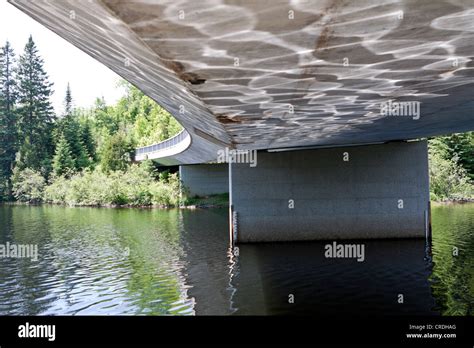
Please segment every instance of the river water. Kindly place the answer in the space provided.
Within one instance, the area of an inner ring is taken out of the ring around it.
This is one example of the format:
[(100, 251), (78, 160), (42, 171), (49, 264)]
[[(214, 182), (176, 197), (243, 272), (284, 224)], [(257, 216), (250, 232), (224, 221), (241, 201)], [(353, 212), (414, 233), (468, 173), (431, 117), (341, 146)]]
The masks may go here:
[(431, 245), (422, 240), (387, 240), (365, 241), (365, 262), (359, 262), (355, 259), (329, 259), (324, 256), (326, 242), (278, 243), (239, 245), (238, 252), (229, 248), (227, 209), (183, 210), (155, 210), (59, 207), (55, 206), (0, 206), (0, 245), (37, 245), (38, 259), (0, 257), (0, 315), (213, 315), (304, 314), (320, 316), (355, 316), (403, 314), (474, 315), (474, 204), (434, 206), (432, 212), (433, 236)]

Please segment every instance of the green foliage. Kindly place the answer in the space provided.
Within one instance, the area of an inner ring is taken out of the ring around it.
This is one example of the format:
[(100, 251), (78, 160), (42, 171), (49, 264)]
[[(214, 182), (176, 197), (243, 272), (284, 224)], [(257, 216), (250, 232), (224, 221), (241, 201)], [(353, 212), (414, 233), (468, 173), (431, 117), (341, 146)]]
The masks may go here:
[(97, 169), (93, 171), (89, 170), (74, 175), (68, 179), (63, 176), (58, 177), (54, 177), (50, 185), (45, 189), (44, 196), (44, 201), (52, 203), (64, 203), (70, 205), (102, 206), (113, 205), (145, 206), (154, 204), (164, 206), (176, 206), (179, 202), (179, 182), (177, 174), (170, 175), (168, 181), (155, 181), (149, 165), (138, 165), (134, 164), (129, 167), (127, 171), (112, 171), (107, 174)]
[(11, 188), (10, 175), (11, 177), (17, 146), (17, 130), (16, 125), (17, 117), (15, 107), (15, 103), (17, 95), (16, 83), (14, 77), (14, 69), (15, 57), (12, 49), (8, 41), (0, 50), (0, 200), (4, 199), (6, 200), (11, 197)]
[(153, 199), (152, 203), (157, 205), (166, 206), (178, 206), (180, 203), (180, 181), (177, 173), (169, 174), (167, 181), (155, 181), (150, 187), (150, 189)]
[(32, 156), (23, 155), (24, 166), (38, 170), (41, 169), (45, 171), (49, 170), (48, 162), (50, 162), (54, 147), (51, 136), (55, 116), (49, 99), (52, 94), (52, 83), (48, 82), (48, 77), (43, 67), (44, 63), (39, 54), (31, 35), (25, 47), (24, 53), (20, 56), (17, 70), (18, 96), (18, 119), (19, 139), (21, 143), (28, 141), (28, 150), (32, 152)]
[(472, 179), (474, 179), (474, 132), (468, 132), (464, 133), (455, 133), (448, 136), (441, 136), (429, 140), (430, 148), (436, 151), (443, 158), (448, 160), (456, 158), (456, 162), (465, 169), (468, 176)]
[(115, 114), (114, 120), (120, 120), (120, 124), (117, 128), (127, 129), (133, 140), (139, 146), (144, 146), (153, 144), (167, 139), (179, 133), (183, 129), (180, 125), (167, 111), (138, 89), (125, 81), (121, 81), (120, 86), (125, 89), (125, 96), (119, 100), (113, 109), (113, 114)]
[(219, 194), (211, 195), (204, 197), (196, 197), (198, 196), (190, 197), (185, 197), (184, 200), (184, 204), (188, 206), (190, 205), (207, 206), (216, 206), (223, 207), (228, 206), (229, 202), (229, 194), (227, 193), (222, 193), (224, 194)]
[(71, 93), (70, 84), (68, 83), (66, 90), (65, 101), (64, 99), (65, 112), (65, 116), (69, 116), (72, 114), (73, 108), (72, 94)]
[(93, 132), (91, 124), (88, 120), (81, 123), (80, 130), (80, 140), (84, 147), (84, 153), (88, 160), (90, 165), (96, 161), (96, 142), (93, 136)]
[[(166, 111), (139, 90), (125, 81), (121, 82), (126, 94), (114, 105), (106, 105), (104, 98), (97, 98), (94, 108), (86, 109), (74, 108), (71, 89), (68, 83), (65, 95), (63, 116), (57, 120), (50, 102), (52, 86), (44, 69), (44, 63), (33, 40), (30, 35), (22, 55), (16, 60), (8, 42), (0, 51), (0, 200), (10, 199), (12, 190), (16, 199), (27, 202), (39, 202), (43, 187), (45, 200), (49, 202), (88, 205), (128, 204), (133, 205), (175, 205), (178, 201), (179, 182), (176, 175), (170, 175), (166, 172), (158, 176), (151, 161), (144, 162), (139, 166), (131, 165), (136, 144), (147, 145), (164, 140), (178, 133), (182, 128)], [(49, 185), (45, 187), (45, 179), (49, 179)]]
[(101, 166), (103, 171), (105, 172), (121, 170), (126, 170), (130, 163), (132, 159), (134, 152), (134, 147), (132, 143), (122, 131), (108, 137), (105, 143), (101, 156)]
[(14, 170), (13, 179), (13, 193), (15, 197), (18, 201), (30, 203), (38, 203), (42, 201), (43, 193), (45, 186), (45, 180), (43, 176), (38, 172), (29, 168), (22, 170)]
[(465, 133), (456, 133), (442, 138), (442, 141), (446, 144), (448, 156), (451, 158), (458, 158), (457, 163), (465, 169), (467, 174), (470, 178), (474, 180), (474, 132), (467, 132)]
[[(69, 85), (68, 86), (65, 99), (65, 113), (62, 119), (56, 122), (56, 127), (53, 133), (53, 137), (56, 143), (56, 151), (57, 151), (60, 139), (63, 138), (69, 149), (73, 165), (71, 168), (79, 171), (92, 165), (93, 157), (88, 153), (90, 152), (95, 156), (95, 146), (90, 134), (87, 134), (90, 130), (87, 124), (83, 126), (79, 121), (78, 116), (73, 113), (71, 91)], [(86, 147), (84, 141), (91, 141)], [(56, 175), (60, 175), (57, 171)]]
[(56, 150), (53, 159), (53, 171), (55, 175), (59, 176), (64, 175), (68, 175), (74, 171), (75, 167), (75, 162), (71, 154), (71, 151), (68, 143), (64, 135), (61, 135), (60, 139), (56, 146)]
[(144, 95), (142, 95), (140, 100), (137, 114), (135, 118), (135, 136), (138, 142), (138, 146), (145, 146), (151, 144), (160, 142), (167, 139), (176, 134), (182, 129), (175, 119), (164, 109), (149, 98)]
[(430, 148), (429, 152), (430, 174), (430, 196), (432, 200), (451, 200), (474, 199), (474, 186), (468, 175), (466, 170), (462, 166), (458, 164), (456, 157), (452, 159), (448, 159), (444, 158), (443, 153), (435, 147)]

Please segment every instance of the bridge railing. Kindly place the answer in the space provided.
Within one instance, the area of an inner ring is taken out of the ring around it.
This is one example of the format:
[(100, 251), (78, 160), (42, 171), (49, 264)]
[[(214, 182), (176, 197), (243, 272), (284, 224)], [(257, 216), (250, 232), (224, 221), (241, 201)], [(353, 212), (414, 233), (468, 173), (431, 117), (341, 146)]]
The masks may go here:
[(179, 145), (183, 142), (189, 137), (189, 133), (184, 129), (174, 136), (161, 142), (151, 145), (143, 147), (137, 148), (135, 151), (135, 159), (140, 160), (145, 159), (149, 154), (154, 154), (154, 158), (159, 156), (158, 152), (165, 150), (169, 150), (174, 147)]

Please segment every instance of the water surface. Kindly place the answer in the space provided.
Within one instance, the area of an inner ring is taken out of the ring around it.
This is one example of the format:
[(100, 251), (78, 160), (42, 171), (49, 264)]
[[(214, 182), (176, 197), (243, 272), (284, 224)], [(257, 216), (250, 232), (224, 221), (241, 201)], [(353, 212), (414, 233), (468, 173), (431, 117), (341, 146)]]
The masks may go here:
[[(0, 315), (120, 315), (214, 315), (294, 314), (367, 316), (372, 315), (415, 314), (472, 315), (474, 311), (474, 204), (432, 207), (433, 239), (431, 246), (424, 240), (389, 240), (365, 241), (365, 262), (358, 262), (354, 259), (328, 259), (324, 257), (324, 242), (274, 243), (239, 245), (238, 252), (228, 246), (227, 209), (189, 210), (154, 210), (58, 207), (54, 206), (0, 206), (0, 243), (37, 244), (39, 256), (36, 262), (26, 258), (0, 258)], [(403, 303), (398, 302), (403, 294)]]

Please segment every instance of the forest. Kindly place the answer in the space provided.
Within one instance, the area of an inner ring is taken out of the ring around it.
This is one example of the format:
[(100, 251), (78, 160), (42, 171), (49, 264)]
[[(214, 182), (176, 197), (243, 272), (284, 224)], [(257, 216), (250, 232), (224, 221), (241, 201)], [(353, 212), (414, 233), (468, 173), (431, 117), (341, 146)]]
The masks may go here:
[(63, 203), (71, 205), (155, 205), (171, 206), (177, 204), (179, 185), (177, 174), (159, 173), (151, 162), (133, 163), (134, 148), (164, 140), (178, 133), (181, 129), (179, 123), (166, 111), (136, 88), (122, 80), (117, 87), (125, 91), (123, 97), (114, 105), (107, 105), (103, 98), (97, 98), (93, 107), (87, 108), (75, 107), (72, 89), (68, 86), (64, 93), (64, 109), (62, 114), (56, 115), (50, 100), (53, 90), (41, 57), (32, 37), (30, 37), (21, 55), (17, 56), (8, 41), (0, 50), (0, 200), (34, 203)]
[[(123, 97), (113, 105), (107, 105), (103, 98), (97, 98), (94, 106), (87, 108), (75, 107), (73, 90), (69, 85), (64, 92), (64, 111), (58, 115), (53, 108), (50, 99), (53, 93), (53, 86), (44, 67), (44, 62), (31, 35), (21, 54), (17, 55), (8, 41), (0, 49), (0, 200), (5, 202), (44, 203), (97, 206), (119, 205), (138, 206), (154, 205), (167, 207), (179, 205), (179, 179), (177, 173), (159, 172), (151, 161), (134, 163), (134, 149), (164, 140), (178, 133), (181, 129), (179, 123), (165, 110), (135, 87), (124, 81), (117, 86), (125, 91)], [(474, 132), (429, 138), (430, 181), (431, 199), (435, 201), (474, 199)]]

